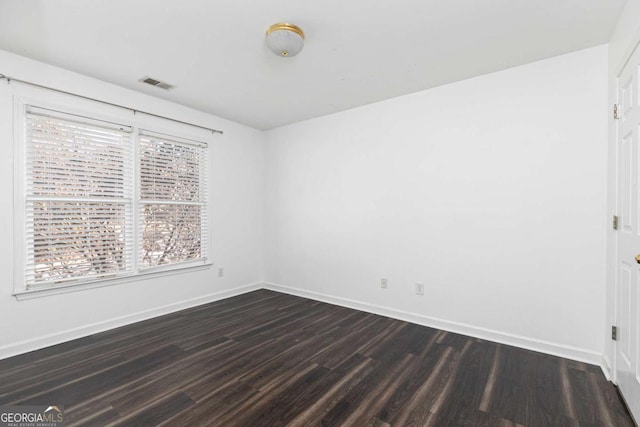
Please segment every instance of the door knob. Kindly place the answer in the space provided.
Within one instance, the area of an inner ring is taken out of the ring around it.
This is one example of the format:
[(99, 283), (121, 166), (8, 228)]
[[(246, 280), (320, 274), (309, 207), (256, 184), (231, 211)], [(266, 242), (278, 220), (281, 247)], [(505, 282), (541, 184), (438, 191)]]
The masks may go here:
[(635, 259), (638, 264), (640, 264), (640, 254), (639, 254), (635, 256)]

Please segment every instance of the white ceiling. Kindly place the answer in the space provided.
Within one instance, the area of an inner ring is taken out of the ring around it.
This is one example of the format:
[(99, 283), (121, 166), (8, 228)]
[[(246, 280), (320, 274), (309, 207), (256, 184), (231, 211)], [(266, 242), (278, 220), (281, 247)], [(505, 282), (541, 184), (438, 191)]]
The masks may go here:
[[(316, 1), (294, 0), (34, 0), (27, 1), (0, 0), (0, 48), (9, 51), (186, 105), (260, 129), (266, 129), (335, 112), (607, 42), (625, 0), (321, 0)], [(278, 58), (264, 45), (264, 31), (272, 23), (288, 21), (302, 27), (306, 34), (305, 48), (297, 57)], [(137, 82), (142, 76), (150, 76), (178, 86), (169, 92)]]

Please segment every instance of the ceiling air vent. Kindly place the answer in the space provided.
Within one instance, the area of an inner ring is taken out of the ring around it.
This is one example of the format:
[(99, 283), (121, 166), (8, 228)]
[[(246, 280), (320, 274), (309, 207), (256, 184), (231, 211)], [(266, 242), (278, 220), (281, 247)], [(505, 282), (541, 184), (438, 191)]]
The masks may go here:
[(174, 88), (175, 86), (172, 85), (150, 77), (145, 77), (139, 80), (142, 82), (165, 90), (169, 90)]

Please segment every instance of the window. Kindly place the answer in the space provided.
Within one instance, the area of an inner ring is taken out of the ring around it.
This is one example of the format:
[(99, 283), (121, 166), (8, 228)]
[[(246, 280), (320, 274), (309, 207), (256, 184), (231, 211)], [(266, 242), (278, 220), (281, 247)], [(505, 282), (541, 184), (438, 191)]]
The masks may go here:
[(25, 116), (25, 263), (25, 290), (54, 287), (77, 282), (83, 283), (139, 274), (158, 269), (169, 269), (206, 263), (207, 253), (207, 171), (208, 157), (206, 144), (138, 129), (134, 126), (119, 125), (27, 105)]

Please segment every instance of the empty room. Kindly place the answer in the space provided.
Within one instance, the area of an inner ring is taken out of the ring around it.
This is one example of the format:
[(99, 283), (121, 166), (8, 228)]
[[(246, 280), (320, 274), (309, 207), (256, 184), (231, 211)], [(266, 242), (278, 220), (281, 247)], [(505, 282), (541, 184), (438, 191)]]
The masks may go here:
[(0, 427), (125, 426), (323, 426), (634, 427), (640, 417), (640, 0), (337, 1), (175, 0), (0, 0), (0, 337)]

